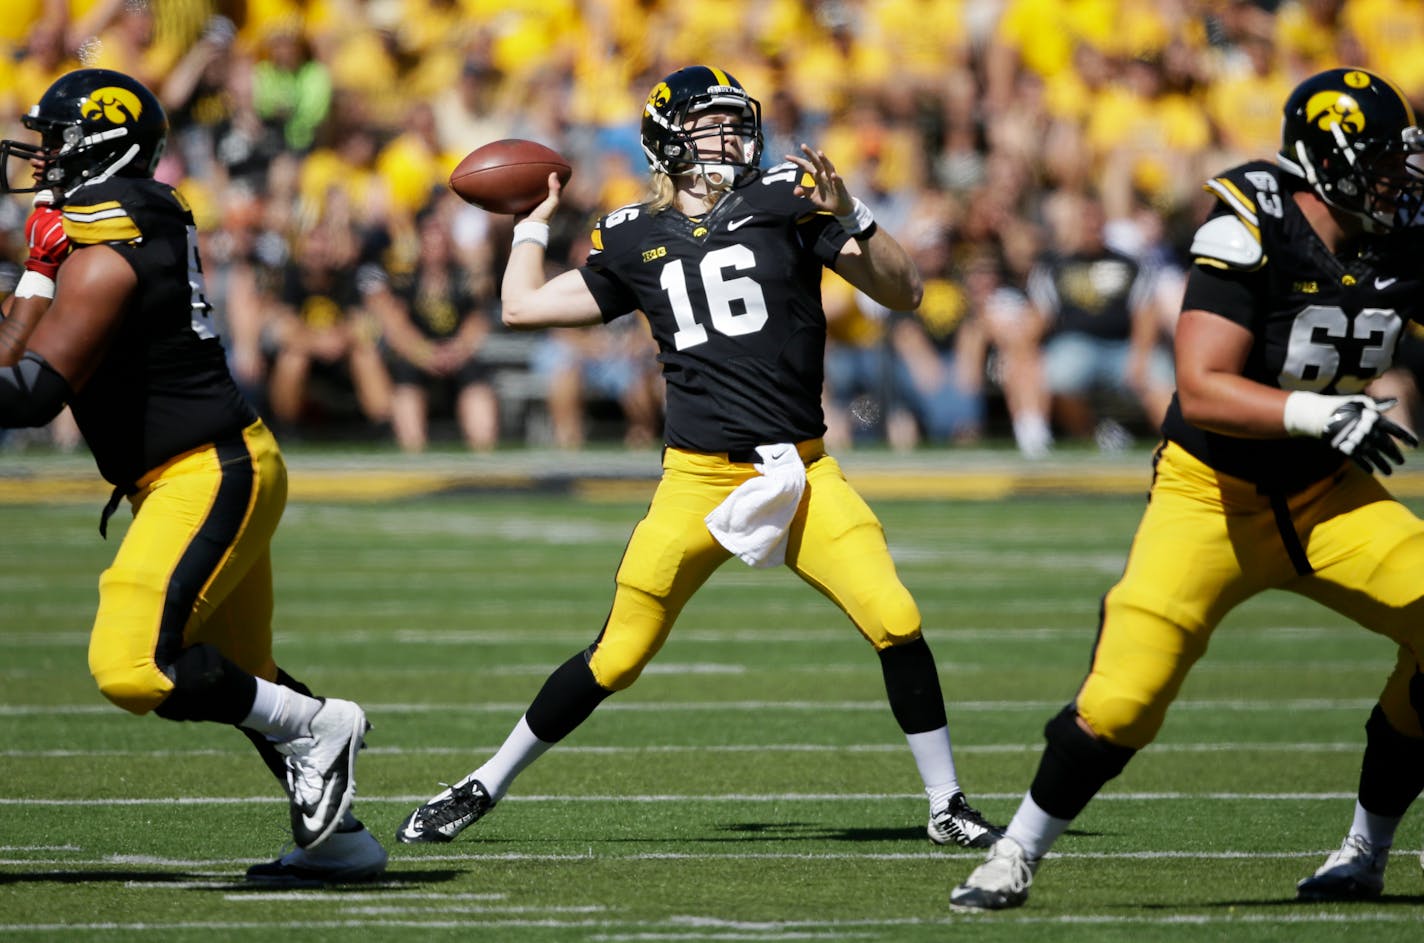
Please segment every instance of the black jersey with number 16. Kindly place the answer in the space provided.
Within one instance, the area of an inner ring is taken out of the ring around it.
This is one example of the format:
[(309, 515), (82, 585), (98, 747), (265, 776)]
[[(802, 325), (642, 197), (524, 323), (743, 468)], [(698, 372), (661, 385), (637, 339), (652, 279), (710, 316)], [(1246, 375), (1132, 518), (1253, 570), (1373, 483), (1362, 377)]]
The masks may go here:
[(659, 358), (667, 384), (666, 442), (674, 447), (707, 452), (740, 450), (771, 442), (798, 441), (819, 437), (826, 431), (821, 406), (826, 325), (819, 292), (823, 267), (831, 266), (849, 237), (835, 219), (793, 192), (798, 183), (808, 189), (815, 183), (796, 166), (788, 162), (753, 176), (720, 199), (705, 216), (691, 218), (672, 208), (651, 215), (645, 204), (625, 206), (599, 219), (593, 234), (593, 249), (582, 273), (607, 322), (632, 310), (644, 311), (660, 349)]

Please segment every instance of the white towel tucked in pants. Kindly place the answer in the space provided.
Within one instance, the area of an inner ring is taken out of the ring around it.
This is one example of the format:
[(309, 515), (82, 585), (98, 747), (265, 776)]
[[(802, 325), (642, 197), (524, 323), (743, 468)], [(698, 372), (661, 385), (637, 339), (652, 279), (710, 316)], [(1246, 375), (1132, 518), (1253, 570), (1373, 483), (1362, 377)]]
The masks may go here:
[(721, 545), (752, 567), (769, 567), (784, 564), (788, 530), (806, 486), (805, 468), (794, 443), (779, 443), (755, 448), (764, 461), (754, 465), (760, 474), (742, 484), (704, 518), (709, 530)]

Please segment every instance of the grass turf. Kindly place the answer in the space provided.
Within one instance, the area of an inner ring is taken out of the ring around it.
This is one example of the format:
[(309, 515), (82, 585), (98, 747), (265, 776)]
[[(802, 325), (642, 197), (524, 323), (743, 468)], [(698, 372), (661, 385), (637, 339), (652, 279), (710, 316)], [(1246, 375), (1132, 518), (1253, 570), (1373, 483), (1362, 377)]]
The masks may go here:
[[(593, 639), (606, 613), (615, 565), (642, 505), (554, 496), (446, 497), (355, 504), (293, 503), (276, 543), (278, 662), (320, 692), (359, 699), (375, 724), (361, 762), (358, 812), (393, 853), (387, 881), (355, 889), (275, 893), (245, 888), (241, 871), (283, 845), (286, 815), (275, 785), (235, 731), (131, 717), (109, 706), (91, 686), (84, 655), (99, 574), (113, 549), (96, 538), (91, 504), (10, 508), (0, 554), (0, 744), (0, 939), (259, 939), (285, 927), (305, 940), (708, 940), (1336, 940), (1349, 925), (1383, 940), (1413, 938), (1423, 917), (1416, 818), (1405, 821), (1381, 903), (1306, 907), (1293, 901), (1294, 882), (1315, 868), (1348, 826), (1366, 714), (1394, 656), (1389, 645), (1302, 599), (1272, 593), (1244, 605), (1223, 624), (1155, 743), (1087, 809), (1044, 866), (1026, 909), (982, 918), (949, 914), (946, 894), (982, 855), (928, 845), (916, 771), (886, 705), (876, 660), (842, 615), (790, 573), (726, 565), (687, 608), (666, 647), (640, 681), (529, 770), (494, 814), (450, 846), (397, 846), (393, 827), (414, 804), (472, 768), (494, 749), (552, 668)], [(1003, 501), (875, 501), (906, 584), (916, 593), (939, 664), (962, 778), (976, 804), (1000, 822), (1011, 815), (1036, 763), (1043, 722), (1070, 696), (1086, 667), (1100, 597), (1121, 569), (1141, 498), (1040, 496)]]

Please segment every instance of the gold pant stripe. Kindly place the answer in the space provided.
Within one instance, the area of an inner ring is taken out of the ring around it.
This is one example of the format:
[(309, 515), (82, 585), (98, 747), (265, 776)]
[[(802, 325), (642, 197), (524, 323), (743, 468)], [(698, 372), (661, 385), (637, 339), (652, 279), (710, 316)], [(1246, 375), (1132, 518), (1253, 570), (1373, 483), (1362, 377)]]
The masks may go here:
[(1250, 483), (1215, 472), (1176, 445), (1168, 444), (1158, 463), (1149, 503), (1132, 544), (1124, 574), (1104, 598), (1104, 616), (1089, 675), (1078, 694), (1077, 710), (1095, 731), (1112, 743), (1141, 749), (1155, 737), (1190, 668), (1205, 652), (1214, 629), (1235, 606), (1268, 589), (1283, 589), (1309, 597), (1399, 645), (1399, 658), (1380, 698), (1392, 726), (1410, 736), (1424, 736), (1419, 718), (1408, 701), (1408, 681), (1421, 664), (1424, 634), (1424, 523), (1391, 496), (1375, 478), (1350, 464), (1336, 479), (1323, 481), (1285, 499), (1286, 523), (1299, 537), (1310, 572), (1300, 573), (1283, 540), (1276, 510)]
[(173, 685), (160, 669), (188, 645), (210, 642), (239, 667), (270, 680), (277, 673), (271, 655), (272, 608), (270, 542), (286, 502), (286, 474), (279, 449), (260, 421), (244, 431), (242, 439), (192, 450), (145, 477), (131, 500), (135, 515), (110, 567), (101, 575), (99, 607), (90, 641), (89, 666), (104, 695), (134, 713), (145, 713), (160, 704)]

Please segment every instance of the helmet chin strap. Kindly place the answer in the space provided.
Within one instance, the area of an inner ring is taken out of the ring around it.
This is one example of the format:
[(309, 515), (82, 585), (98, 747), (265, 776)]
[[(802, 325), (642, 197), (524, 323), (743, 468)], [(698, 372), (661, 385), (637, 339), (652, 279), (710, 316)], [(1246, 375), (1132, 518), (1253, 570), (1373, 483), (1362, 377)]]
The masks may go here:
[(99, 174), (93, 177), (82, 180), (64, 194), (67, 198), (81, 188), (87, 185), (102, 182), (113, 176), (133, 161), (140, 149), (139, 144), (135, 143), (122, 155), (110, 164)]
[(709, 190), (728, 189), (735, 183), (738, 168), (734, 165), (725, 163), (711, 164), (697, 164), (697, 171), (707, 186)]

